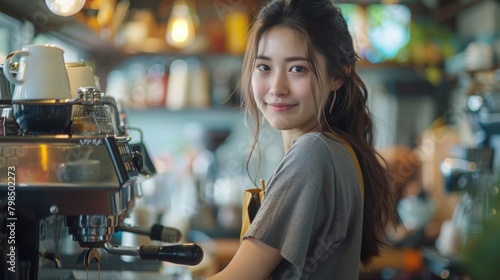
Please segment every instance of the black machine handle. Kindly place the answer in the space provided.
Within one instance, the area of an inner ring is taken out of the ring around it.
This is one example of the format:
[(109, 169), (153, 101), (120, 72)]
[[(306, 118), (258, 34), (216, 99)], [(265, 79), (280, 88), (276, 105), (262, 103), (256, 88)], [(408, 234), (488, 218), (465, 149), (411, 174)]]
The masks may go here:
[(202, 249), (199, 245), (192, 243), (188, 243), (186, 244), (172, 245), (162, 246), (158, 246), (144, 245), (140, 246), (138, 254), (139, 258), (143, 260), (153, 260), (164, 261), (179, 264), (193, 266), (199, 264), (203, 258), (204, 254)]

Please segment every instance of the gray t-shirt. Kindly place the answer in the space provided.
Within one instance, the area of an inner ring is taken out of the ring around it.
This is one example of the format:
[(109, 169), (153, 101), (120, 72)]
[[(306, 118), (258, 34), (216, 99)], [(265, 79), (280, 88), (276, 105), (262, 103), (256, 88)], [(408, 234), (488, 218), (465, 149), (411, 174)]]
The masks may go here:
[(290, 279), (340, 279), (345, 280), (358, 279), (362, 232), (363, 202), (362, 192), (355, 161), (344, 143), (331, 139), (319, 133), (308, 133), (295, 140), (269, 182), (262, 205), (245, 236), (255, 238), (274, 248), (279, 249), (281, 255), (284, 259), (272, 273), (273, 280)]

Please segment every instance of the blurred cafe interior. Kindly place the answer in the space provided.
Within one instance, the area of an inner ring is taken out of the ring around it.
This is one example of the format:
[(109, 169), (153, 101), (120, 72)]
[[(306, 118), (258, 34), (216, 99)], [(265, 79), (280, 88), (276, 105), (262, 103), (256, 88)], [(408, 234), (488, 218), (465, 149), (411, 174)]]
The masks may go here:
[[(259, 142), (263, 157), (261, 163), (251, 160), (247, 170), (247, 159), (252, 137), (239, 106), (238, 84), (248, 25), (261, 0), (0, 0), (0, 178), (0, 279), (207, 279), (229, 263), (239, 244), (243, 191), (253, 187), (251, 177), (268, 179), (284, 155), (280, 133), (264, 125)], [(500, 273), (500, 56), (500, 1), (494, 0), (337, 0), (352, 31), (360, 58), (358, 70), (368, 87), (370, 109), (375, 118), (375, 147), (390, 163), (390, 173), (397, 192), (400, 223), (390, 235), (389, 245), (369, 268), (361, 268), (360, 279), (496, 279)], [(28, 97), (15, 93), (24, 89)]]

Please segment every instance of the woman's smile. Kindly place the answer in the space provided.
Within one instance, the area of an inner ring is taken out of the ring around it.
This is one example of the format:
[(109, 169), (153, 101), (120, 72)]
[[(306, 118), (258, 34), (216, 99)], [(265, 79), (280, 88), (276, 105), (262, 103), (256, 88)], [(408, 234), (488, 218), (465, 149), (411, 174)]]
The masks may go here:
[(298, 104), (293, 104), (283, 103), (277, 102), (279, 103), (267, 103), (268, 106), (272, 109), (277, 112), (281, 112), (288, 111), (296, 107), (297, 105)]

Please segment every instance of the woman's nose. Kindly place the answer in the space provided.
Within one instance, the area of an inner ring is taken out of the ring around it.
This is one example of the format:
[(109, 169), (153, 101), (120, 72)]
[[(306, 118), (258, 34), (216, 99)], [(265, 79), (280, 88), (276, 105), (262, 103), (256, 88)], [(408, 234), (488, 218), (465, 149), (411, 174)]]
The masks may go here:
[(287, 95), (289, 92), (286, 75), (278, 73), (276, 73), (273, 78), (272, 83), (270, 89), (270, 94), (274, 96), (280, 96)]

